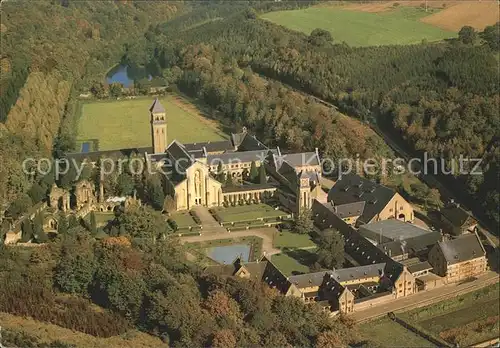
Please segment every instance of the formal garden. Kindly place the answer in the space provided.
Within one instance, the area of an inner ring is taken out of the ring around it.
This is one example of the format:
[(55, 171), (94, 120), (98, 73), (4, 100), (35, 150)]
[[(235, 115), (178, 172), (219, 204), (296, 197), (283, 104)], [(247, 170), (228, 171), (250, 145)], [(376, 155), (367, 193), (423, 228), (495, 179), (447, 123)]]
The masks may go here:
[(214, 208), (210, 210), (215, 219), (223, 226), (232, 231), (237, 230), (262, 227), (270, 227), (282, 223), (284, 220), (291, 219), (291, 214), (279, 209), (266, 204), (260, 203), (262, 204), (245, 205), (229, 207)]

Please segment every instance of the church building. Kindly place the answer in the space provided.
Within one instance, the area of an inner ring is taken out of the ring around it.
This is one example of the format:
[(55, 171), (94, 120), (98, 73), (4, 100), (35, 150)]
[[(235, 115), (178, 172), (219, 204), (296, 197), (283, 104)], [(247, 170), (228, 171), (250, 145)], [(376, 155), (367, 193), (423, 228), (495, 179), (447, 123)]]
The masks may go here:
[[(326, 200), (326, 194), (321, 189), (319, 182), (321, 175), (321, 164), (318, 151), (292, 154), (282, 154), (279, 148), (269, 148), (243, 128), (241, 132), (232, 134), (229, 140), (183, 144), (176, 140), (167, 141), (167, 133), (168, 115), (158, 99), (155, 99), (149, 110), (152, 136), (152, 153), (144, 154), (150, 166), (160, 169), (165, 176), (164, 184), (166, 191), (173, 199), (177, 210), (187, 210), (199, 205), (210, 207), (251, 203), (257, 203), (272, 196), (293, 211), (311, 208), (313, 199)], [(264, 165), (266, 177), (257, 184), (248, 182), (248, 174), (253, 164), (261, 171), (260, 167)], [(230, 185), (227, 185), (228, 180), (223, 178), (231, 177)]]

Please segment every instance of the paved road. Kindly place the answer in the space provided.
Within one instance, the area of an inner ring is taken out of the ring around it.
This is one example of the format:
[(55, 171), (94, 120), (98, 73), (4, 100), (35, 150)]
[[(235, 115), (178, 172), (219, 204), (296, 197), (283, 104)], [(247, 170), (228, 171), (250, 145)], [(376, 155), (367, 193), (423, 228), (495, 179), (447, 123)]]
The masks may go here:
[(483, 287), (487, 285), (493, 284), (499, 281), (499, 275), (495, 272), (490, 271), (480, 277), (476, 280), (472, 282), (461, 284), (453, 284), (447, 285), (431, 290), (421, 292), (404, 298), (396, 299), (390, 302), (355, 312), (350, 316), (357, 322), (362, 322), (374, 319), (385, 315), (390, 312), (394, 312), (398, 311), (407, 310), (424, 306), (466, 293)]
[(202, 232), (202, 235), (198, 236), (193, 236), (181, 237), (181, 243), (186, 243), (201, 242), (211, 240), (231, 238), (235, 238), (251, 236), (255, 236), (261, 238), (263, 241), (262, 247), (262, 251), (269, 255), (277, 254), (282, 251), (273, 247), (273, 236), (276, 230), (275, 228), (261, 228), (259, 229), (252, 229), (240, 231), (228, 232), (219, 232), (206, 234)]
[(227, 230), (219, 224), (211, 214), (207, 208), (203, 206), (197, 206), (193, 208), (193, 210), (200, 220), (203, 227), (203, 233), (222, 233)]

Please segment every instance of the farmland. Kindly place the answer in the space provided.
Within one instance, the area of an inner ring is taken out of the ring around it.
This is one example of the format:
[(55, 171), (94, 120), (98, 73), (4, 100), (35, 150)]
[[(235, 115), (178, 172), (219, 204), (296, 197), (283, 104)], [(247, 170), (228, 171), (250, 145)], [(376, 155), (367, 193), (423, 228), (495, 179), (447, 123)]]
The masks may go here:
[(468, 346), (496, 337), (500, 328), (499, 325), (499, 301), (498, 297), (499, 283), (452, 299), (443, 301), (433, 305), (403, 313), (399, 316), (402, 318), (431, 334), (447, 341), (452, 344), (462, 346)]
[(449, 38), (456, 37), (456, 33), (439, 28), (433, 25), (421, 22), (420, 19), (432, 13), (416, 7), (397, 7), (386, 11), (375, 13), (360, 11), (337, 7), (314, 7), (299, 10), (270, 12), (261, 17), (288, 28), (310, 34), (315, 28), (319, 28), (330, 31), (335, 42), (340, 42), (344, 41), (351, 46), (365, 46), (398, 44), (402, 45), (419, 43), (423, 40), (432, 41), (437, 41)]
[[(148, 110), (152, 102), (152, 98), (139, 98), (131, 100), (105, 101), (83, 103), (78, 128), (78, 143), (97, 143), (91, 150), (108, 150), (151, 146), (151, 136)], [(159, 99), (166, 110), (168, 142), (176, 139), (184, 143), (220, 140), (226, 138), (215, 122), (204, 117), (194, 105), (179, 97), (169, 96)]]

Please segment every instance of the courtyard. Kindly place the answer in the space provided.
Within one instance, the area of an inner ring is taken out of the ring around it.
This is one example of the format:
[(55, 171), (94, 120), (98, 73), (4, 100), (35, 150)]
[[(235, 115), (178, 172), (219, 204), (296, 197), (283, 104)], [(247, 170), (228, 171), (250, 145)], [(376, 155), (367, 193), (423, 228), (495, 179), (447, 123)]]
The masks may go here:
[[(129, 100), (108, 100), (82, 103), (78, 128), (77, 147), (76, 151), (98, 151), (151, 146), (151, 130), (149, 108), (153, 101), (153, 97), (139, 97)], [(184, 143), (191, 143), (207, 141), (216, 141), (228, 138), (219, 128), (217, 123), (203, 116), (202, 112), (185, 99), (178, 96), (169, 95), (160, 98), (161, 104), (165, 107), (168, 125), (167, 130), (168, 141), (177, 140)]]

